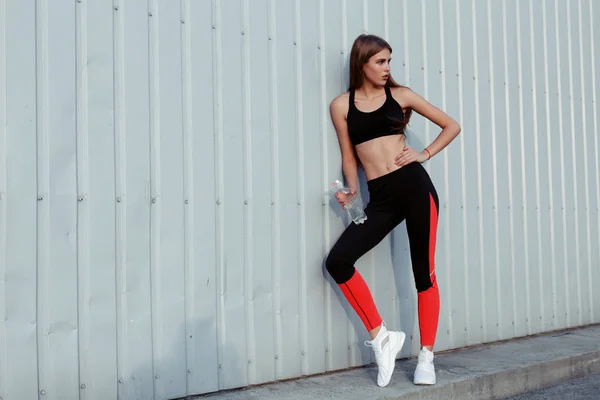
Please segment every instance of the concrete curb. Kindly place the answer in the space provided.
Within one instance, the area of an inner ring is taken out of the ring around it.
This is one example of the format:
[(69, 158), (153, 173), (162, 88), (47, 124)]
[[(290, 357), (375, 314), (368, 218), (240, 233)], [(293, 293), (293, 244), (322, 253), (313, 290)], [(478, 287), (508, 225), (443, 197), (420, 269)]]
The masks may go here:
[(563, 381), (595, 373), (600, 372), (600, 350), (540, 363), (515, 368), (484, 375), (471, 377), (465, 379), (425, 388), (419, 391), (394, 397), (385, 397), (386, 399), (393, 400), (399, 399), (404, 400), (463, 399), (472, 399), (485, 400), (500, 399), (547, 387)]
[(364, 399), (377, 400), (402, 400), (473, 399), (482, 400), (501, 399), (540, 389), (568, 380), (600, 372), (600, 324), (558, 332), (553, 332), (501, 342), (438, 353), (435, 358), (437, 382), (434, 386), (417, 386), (412, 383), (413, 373), (417, 362), (415, 358), (398, 360), (391, 383), (386, 388), (380, 388), (376, 385), (377, 367), (370, 366), (320, 375), (211, 394), (192, 398), (205, 400), (310, 400), (319, 399), (342, 400)]

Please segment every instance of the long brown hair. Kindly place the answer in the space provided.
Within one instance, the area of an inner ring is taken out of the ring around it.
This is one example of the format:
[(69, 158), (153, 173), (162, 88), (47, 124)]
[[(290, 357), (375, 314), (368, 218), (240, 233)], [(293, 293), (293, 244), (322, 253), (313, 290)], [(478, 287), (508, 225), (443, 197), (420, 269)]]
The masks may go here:
[[(369, 34), (361, 34), (355, 40), (351, 49), (349, 70), (350, 68), (349, 85), (348, 90), (355, 90), (360, 88), (364, 82), (364, 74), (363, 67), (369, 60), (372, 56), (387, 48), (391, 54), (393, 49), (386, 40), (378, 36)], [(407, 108), (404, 113), (404, 119), (400, 120), (396, 120), (398, 124), (397, 129), (398, 133), (405, 133), (405, 129), (410, 119), (412, 110)], [(392, 77), (391, 72), (385, 86), (390, 87), (404, 87), (396, 82)]]

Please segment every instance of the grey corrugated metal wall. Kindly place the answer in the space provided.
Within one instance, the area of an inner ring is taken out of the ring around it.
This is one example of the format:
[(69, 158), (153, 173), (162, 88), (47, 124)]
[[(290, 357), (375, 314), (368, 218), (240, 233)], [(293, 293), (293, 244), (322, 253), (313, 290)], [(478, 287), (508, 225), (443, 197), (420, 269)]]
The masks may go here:
[[(113, 0), (0, 0), (0, 397), (4, 399), (164, 399), (344, 368), (372, 362), (362, 325), (323, 270), (323, 258), (346, 224), (339, 207), (324, 195), (329, 182), (341, 177), (339, 149), (327, 106), (346, 86), (349, 48), (355, 36), (364, 31), (387, 37), (394, 48), (393, 75), (459, 120), (464, 131), (448, 149), (425, 165), (438, 188), (442, 205), (438, 235), (437, 267), (442, 303), (437, 349), (446, 349), (597, 322), (600, 318), (600, 255), (598, 100), (600, 93), (600, 3), (592, 0), (503, 1), (381, 0)], [(358, 263), (389, 326), (413, 334), (401, 355), (415, 354), (419, 344), (416, 304), (405, 228), (403, 224)], [(419, 149), (433, 140), (439, 129), (415, 115), (408, 141)]]

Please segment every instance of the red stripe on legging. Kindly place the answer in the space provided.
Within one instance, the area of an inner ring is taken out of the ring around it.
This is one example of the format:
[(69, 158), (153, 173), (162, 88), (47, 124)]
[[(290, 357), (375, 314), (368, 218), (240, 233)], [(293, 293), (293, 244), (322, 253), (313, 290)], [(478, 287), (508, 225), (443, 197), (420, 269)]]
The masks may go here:
[(363, 314), (358, 316), (364, 321), (366, 321), (367, 329), (371, 330), (374, 329), (373, 324), (372, 324), (364, 310), (359, 303), (354, 294), (350, 288), (347, 284), (343, 284), (348, 292), (351, 296), (354, 301), (352, 302), (351, 300), (351, 304), (356, 306), (354, 307), (356, 311), (360, 310)]
[(429, 254), (429, 271), (432, 282), (433, 283), (435, 279), (434, 268), (435, 270), (435, 254), (436, 238), (438, 221), (437, 208), (433, 197), (431, 193), (429, 194), (430, 200), (430, 221)]

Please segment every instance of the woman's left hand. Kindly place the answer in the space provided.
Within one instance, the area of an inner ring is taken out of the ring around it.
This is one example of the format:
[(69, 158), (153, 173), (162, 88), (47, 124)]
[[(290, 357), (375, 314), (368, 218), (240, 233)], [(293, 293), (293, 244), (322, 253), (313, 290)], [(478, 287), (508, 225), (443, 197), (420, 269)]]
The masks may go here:
[(406, 145), (403, 150), (402, 153), (397, 156), (394, 161), (397, 166), (401, 167), (409, 164), (415, 161), (421, 163), (428, 160), (428, 155), (426, 151), (418, 153), (413, 149), (410, 146)]

